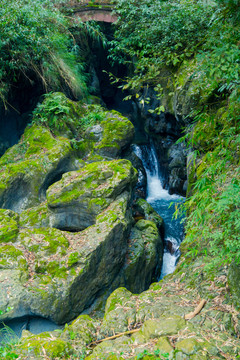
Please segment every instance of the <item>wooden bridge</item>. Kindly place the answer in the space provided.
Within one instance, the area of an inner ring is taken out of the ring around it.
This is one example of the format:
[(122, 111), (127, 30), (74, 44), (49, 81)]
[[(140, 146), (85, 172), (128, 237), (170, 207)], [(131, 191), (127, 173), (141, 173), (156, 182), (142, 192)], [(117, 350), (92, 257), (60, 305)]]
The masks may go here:
[(107, 0), (98, 0), (94, 1), (80, 0), (64, 0), (60, 5), (67, 13), (71, 14), (71, 16), (77, 20), (79, 17), (83, 21), (87, 21), (91, 20), (100, 21), (111, 23), (113, 23), (117, 20), (117, 16), (113, 12), (114, 7), (113, 3)]

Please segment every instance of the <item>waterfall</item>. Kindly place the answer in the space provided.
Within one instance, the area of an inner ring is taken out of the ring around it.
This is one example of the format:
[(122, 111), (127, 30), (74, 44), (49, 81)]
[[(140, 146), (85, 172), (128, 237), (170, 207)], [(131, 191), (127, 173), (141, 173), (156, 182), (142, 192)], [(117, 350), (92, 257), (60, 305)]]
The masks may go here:
[(175, 204), (183, 202), (184, 198), (175, 194), (170, 195), (168, 191), (163, 188), (164, 175), (159, 166), (154, 145), (150, 140), (149, 145), (134, 145), (134, 153), (142, 160), (147, 176), (147, 200), (163, 219), (164, 221), (164, 242), (165, 246), (164, 250), (163, 263), (160, 280), (166, 275), (173, 272), (180, 255), (179, 246), (183, 238), (184, 229), (180, 219), (174, 219), (173, 215), (175, 211)]

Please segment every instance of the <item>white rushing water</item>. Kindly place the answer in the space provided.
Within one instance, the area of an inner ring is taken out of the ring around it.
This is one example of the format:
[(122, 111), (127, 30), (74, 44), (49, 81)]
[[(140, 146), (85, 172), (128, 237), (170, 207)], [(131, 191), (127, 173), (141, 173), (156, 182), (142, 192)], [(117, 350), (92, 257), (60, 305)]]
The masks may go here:
[(173, 272), (176, 266), (177, 261), (180, 255), (179, 246), (183, 237), (183, 227), (180, 219), (174, 219), (173, 216), (175, 209), (174, 204), (182, 202), (184, 198), (175, 194), (169, 194), (168, 190), (163, 188), (162, 179), (154, 146), (151, 143), (150, 145), (134, 146), (134, 151), (138, 157), (142, 160), (147, 176), (147, 200), (163, 219), (165, 228), (165, 239), (164, 237), (165, 244), (170, 243), (168, 247), (172, 249), (171, 253), (165, 249), (164, 250), (162, 271), (160, 279), (161, 279), (168, 274)]

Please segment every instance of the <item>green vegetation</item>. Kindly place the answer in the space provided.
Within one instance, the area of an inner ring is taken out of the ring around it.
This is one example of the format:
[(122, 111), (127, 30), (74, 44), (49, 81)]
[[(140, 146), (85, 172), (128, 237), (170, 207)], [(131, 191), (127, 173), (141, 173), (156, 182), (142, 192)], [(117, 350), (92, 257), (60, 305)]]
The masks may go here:
[[(207, 268), (216, 269), (222, 264), (228, 264), (235, 260), (240, 262), (240, 245), (239, 241), (240, 219), (239, 215), (240, 201), (240, 173), (239, 169), (240, 119), (240, 28), (239, 23), (240, 9), (238, 0), (213, 1), (157, 0), (152, 1), (146, 0), (136, 1), (118, 0), (116, 12), (119, 16), (111, 53), (112, 59), (126, 63), (133, 60), (134, 77), (127, 79), (123, 87), (135, 89), (138, 98), (143, 86), (154, 86), (159, 95), (160, 101), (163, 87), (168, 88), (168, 98), (181, 89), (192, 87), (192, 94), (198, 98), (189, 115), (192, 124), (186, 131), (187, 143), (193, 154), (194, 163), (190, 178), (189, 197), (185, 206), (187, 213), (185, 251), (191, 260), (200, 254), (206, 256)], [(163, 106), (159, 106), (160, 111), (164, 111)]]
[(0, 67), (0, 97), (6, 106), (8, 93), (12, 85), (16, 84), (22, 75), (28, 81), (33, 82), (36, 78), (41, 81), (46, 91), (53, 89), (70, 88), (75, 96), (84, 95), (86, 91), (85, 79), (83, 75), (83, 69), (82, 64), (77, 64), (75, 53), (73, 50), (74, 42), (68, 28), (67, 18), (54, 6), (57, 1), (43, 0), (18, 0), (17, 2), (13, 0), (2, 0), (0, 4), (0, 29), (1, 35), (0, 50), (1, 54)]
[(100, 105), (87, 105), (82, 103), (81, 101), (75, 102), (69, 99), (61, 92), (49, 92), (51, 93), (45, 94), (43, 102), (38, 104), (33, 113), (33, 123), (40, 125), (44, 125), (57, 135), (62, 134), (72, 139), (80, 137), (86, 129), (102, 121), (105, 117), (105, 112)]
[[(239, 241), (240, 221), (239, 211), (240, 207), (240, 164), (239, 160), (240, 156), (240, 109), (236, 102), (229, 102), (220, 118), (211, 116), (207, 113), (203, 113), (198, 117), (198, 121), (192, 137), (188, 142), (194, 147), (200, 148), (201, 152), (201, 161), (197, 168), (197, 179), (194, 185), (193, 194), (187, 201), (185, 205), (189, 214), (186, 227), (187, 233), (185, 242), (189, 243), (189, 254), (192, 257), (201, 254), (212, 257), (208, 267), (215, 268), (222, 264), (230, 263), (235, 259), (238, 263), (240, 259), (240, 245)], [(207, 131), (209, 136), (209, 129), (212, 129), (211, 136), (207, 138)], [(204, 156), (203, 153), (204, 148), (208, 150)]]
[[(134, 60), (135, 72), (143, 81), (153, 81), (159, 73), (160, 67), (168, 65), (176, 67), (185, 60), (193, 56), (204, 40), (210, 21), (209, 21), (214, 10), (214, 6), (208, 6), (200, 1), (191, 1), (181, 0), (175, 1), (153, 0), (139, 0), (136, 7), (136, 0), (117, 0), (116, 11), (119, 17), (117, 24), (117, 30), (115, 34), (116, 39), (112, 43), (112, 59), (117, 61), (126, 62)], [(120, 52), (123, 57), (118, 57)]]

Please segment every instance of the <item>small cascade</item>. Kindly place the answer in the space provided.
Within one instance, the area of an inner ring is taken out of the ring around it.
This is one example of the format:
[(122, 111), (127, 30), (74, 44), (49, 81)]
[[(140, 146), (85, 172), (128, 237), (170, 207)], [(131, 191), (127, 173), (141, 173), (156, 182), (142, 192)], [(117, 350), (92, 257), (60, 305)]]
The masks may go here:
[(180, 255), (179, 245), (183, 239), (184, 233), (184, 229), (180, 219), (172, 218), (175, 211), (175, 204), (183, 202), (184, 198), (175, 194), (170, 195), (168, 191), (163, 188), (164, 176), (159, 166), (154, 146), (152, 142), (147, 145), (134, 145), (134, 153), (142, 160), (147, 176), (147, 199), (146, 199), (164, 220), (164, 242), (165, 246), (164, 250), (163, 263), (160, 279), (173, 272)]

